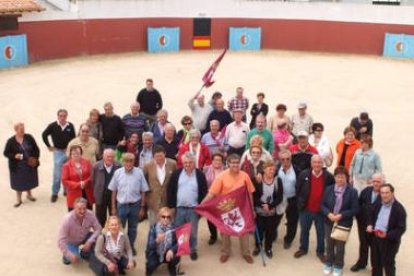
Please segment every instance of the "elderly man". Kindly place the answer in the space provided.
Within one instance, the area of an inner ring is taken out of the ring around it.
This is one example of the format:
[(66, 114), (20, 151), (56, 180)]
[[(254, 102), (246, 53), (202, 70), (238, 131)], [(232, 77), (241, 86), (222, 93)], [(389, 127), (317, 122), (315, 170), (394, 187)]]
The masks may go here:
[[(220, 174), (212, 184), (207, 195), (203, 201), (208, 201), (216, 196), (225, 195), (245, 185), (250, 195), (251, 206), (253, 206), (253, 199), (252, 195), (255, 190), (252, 182), (248, 174), (240, 170), (240, 157), (236, 154), (230, 154), (227, 159), (227, 161), (229, 168)], [(241, 251), (243, 257), (247, 263), (252, 264), (254, 261), (250, 253), (249, 248), (249, 235), (247, 234), (239, 238)], [(220, 262), (223, 263), (227, 262), (230, 256), (231, 243), (230, 236), (225, 234), (221, 233), (222, 239), (222, 254), (220, 258)]]
[(115, 150), (117, 145), (119, 141), (123, 140), (124, 136), (124, 128), (123, 123), (121, 119), (118, 115), (114, 114), (112, 102), (108, 102), (104, 104), (104, 114), (100, 114), (100, 121), (102, 125), (103, 138), (102, 145), (103, 149), (110, 148)]
[(205, 103), (205, 99), (204, 95), (201, 94), (201, 91), (199, 91), (188, 101), (188, 105), (191, 111), (191, 116), (193, 119), (193, 126), (198, 129), (203, 133), (205, 133), (206, 126), (208, 117), (213, 110), (213, 107), (210, 105)]
[(150, 192), (147, 195), (148, 217), (151, 225), (157, 223), (157, 215), (159, 210), (167, 205), (166, 194), (167, 188), (172, 174), (176, 169), (176, 163), (173, 159), (166, 158), (166, 153), (165, 148), (159, 145), (155, 145), (153, 149), (153, 160), (144, 166), (144, 174), (149, 185)]
[(243, 112), (243, 121), (246, 122), (246, 111), (248, 110), (249, 106), (249, 100), (245, 97), (243, 95), (244, 91), (243, 87), (237, 87), (236, 90), (236, 96), (229, 100), (228, 103), (228, 109), (231, 113), (236, 109), (241, 109)]
[(162, 109), (157, 112), (157, 121), (153, 123), (150, 127), (149, 131), (153, 133), (153, 137), (154, 143), (155, 144), (162, 140), (164, 135), (164, 129), (167, 124), (168, 122), (169, 124), (168, 117), (168, 111), (164, 109)]
[(210, 132), (205, 133), (202, 137), (201, 142), (203, 144), (207, 146), (209, 150), (210, 156), (211, 156), (215, 153), (220, 153), (224, 155), (226, 151), (225, 148), (225, 138), (224, 133), (223, 133), (219, 131), (220, 127), (220, 123), (216, 120), (212, 120), (211, 122), (210, 120)]
[(122, 157), (123, 167), (115, 171), (110, 183), (108, 189), (112, 191), (111, 201), (112, 207), (112, 214), (114, 215), (118, 214), (120, 218), (123, 227), (125, 227), (128, 222), (128, 236), (134, 255), (136, 255), (136, 250), (134, 245), (137, 234), (137, 230), (139, 219), (143, 217), (145, 212), (144, 208), (146, 203), (145, 193), (149, 191), (148, 185), (144, 175), (140, 168), (134, 167), (135, 157), (133, 153), (124, 153)]
[(130, 107), (131, 111), (131, 112), (125, 115), (122, 119), (123, 125), (125, 132), (125, 137), (129, 137), (133, 133), (138, 133), (140, 138), (141, 138), (143, 132), (148, 130), (148, 123), (146, 117), (140, 113), (140, 104), (137, 102), (133, 102)]
[(67, 147), (67, 156), (70, 156), (69, 150), (72, 146), (77, 145), (81, 146), (82, 150), (82, 157), (86, 159), (92, 163), (92, 165), (99, 159), (100, 155), (99, 142), (94, 138), (90, 136), (89, 135), (90, 130), (88, 124), (84, 123), (80, 126), (79, 135), (79, 136), (72, 139), (69, 143)]
[(194, 261), (198, 259), (197, 246), (197, 237), (199, 217), (195, 212), (194, 209), (203, 199), (207, 193), (207, 181), (201, 170), (195, 168), (196, 161), (194, 155), (187, 151), (181, 158), (183, 168), (176, 170), (172, 175), (167, 190), (167, 207), (175, 209), (175, 223), (177, 227), (186, 223), (191, 223), (191, 230), (190, 243), (191, 251), (190, 258)]
[(365, 188), (360, 194), (359, 198), (360, 212), (356, 217), (357, 221), (359, 242), (359, 257), (356, 263), (351, 267), (351, 271), (356, 272), (363, 269), (367, 266), (368, 262), (368, 256), (369, 250), (371, 247), (371, 266), (373, 266), (372, 238), (371, 234), (366, 232), (368, 220), (368, 215), (378, 203), (379, 205), (381, 201), (379, 194), (381, 185), (385, 183), (385, 176), (381, 173), (376, 173), (371, 176), (370, 182), (371, 186)]
[(316, 148), (309, 144), (308, 139), (308, 132), (304, 131), (299, 131), (297, 138), (298, 143), (294, 144), (289, 147), (289, 150), (292, 154), (292, 162), (297, 170), (299, 175), (302, 171), (303, 171), (310, 168), (311, 166), (310, 162), (312, 155), (317, 154), (318, 154), (318, 150)]
[(240, 157), (244, 153), (247, 140), (247, 136), (250, 130), (248, 124), (242, 121), (243, 113), (242, 109), (234, 109), (233, 114), (234, 122), (230, 123), (226, 128), (225, 137), (226, 143), (228, 147), (228, 153), (229, 155), (233, 153), (238, 154)]
[(181, 156), (188, 152), (194, 155), (196, 161), (195, 168), (202, 170), (206, 166), (211, 165), (211, 158), (208, 147), (200, 142), (201, 138), (201, 134), (199, 130), (195, 129), (191, 129), (189, 133), (190, 137), (190, 142), (181, 146), (178, 153), (177, 164), (177, 168), (182, 168), (183, 165), (181, 161)]
[(92, 211), (87, 210), (87, 200), (83, 198), (76, 198), (74, 205), (74, 209), (65, 215), (59, 229), (58, 240), (58, 245), (63, 255), (63, 263), (67, 265), (78, 263), (81, 258), (88, 259), (93, 250), (94, 244), (102, 229), (101, 226)]
[[(66, 151), (68, 143), (76, 136), (73, 124), (67, 121), (68, 112), (64, 109), (59, 109), (57, 113), (57, 121), (50, 123), (44, 131), (43, 130), (42, 136), (43, 140), (49, 151), (53, 152), (53, 159), (54, 161), (52, 191), (51, 202), (53, 203), (57, 201), (60, 188), (61, 184), (61, 172), (63, 164), (67, 161)], [(49, 135), (52, 139), (53, 147), (49, 141)]]
[(297, 137), (300, 131), (306, 131), (307, 133), (311, 133), (312, 129), (313, 122), (313, 118), (306, 112), (307, 110), (307, 103), (303, 101), (300, 101), (298, 105), (298, 113), (293, 115), (291, 120), (292, 126), (292, 134), (296, 137)]
[(262, 115), (258, 115), (256, 118), (256, 128), (250, 131), (247, 136), (246, 149), (249, 149), (250, 145), (250, 139), (255, 135), (260, 135), (263, 139), (263, 148), (267, 150), (268, 152), (272, 154), (274, 149), (274, 143), (272, 133), (266, 128), (266, 118)]
[(175, 136), (176, 130), (173, 124), (169, 123), (167, 123), (164, 128), (164, 135), (162, 139), (157, 142), (157, 144), (163, 146), (165, 149), (166, 153), (166, 157), (171, 159), (176, 160), (178, 152), (179, 146), (179, 139)]
[(139, 154), (139, 166), (142, 170), (146, 164), (150, 162), (153, 158), (153, 152), (152, 154), (153, 144), (153, 133), (149, 132), (144, 132), (142, 135), (142, 148)]
[(396, 276), (395, 258), (401, 243), (401, 238), (406, 230), (406, 217), (407, 215), (405, 209), (401, 203), (395, 199), (393, 185), (387, 183), (381, 185), (380, 190), (381, 203), (374, 206), (368, 217), (368, 221), (367, 232), (373, 234), (373, 244), (372, 253), (373, 258), (372, 263), (373, 263), (372, 276), (382, 276), (384, 271), (386, 276)]
[(307, 169), (300, 173), (297, 183), (296, 195), (297, 197), (297, 206), (299, 210), (299, 218), (301, 227), (300, 246), (298, 251), (294, 254), (295, 258), (299, 258), (308, 253), (309, 241), (309, 234), (312, 223), (315, 223), (317, 239), (317, 247), (316, 252), (319, 259), (324, 263), (325, 259), (324, 250), (325, 252), (324, 235), (324, 216), (321, 211), (321, 204), (324, 191), (326, 187), (335, 184), (335, 180), (331, 173), (326, 170), (323, 170), (323, 159), (318, 155), (316, 154), (311, 157), (311, 169)]
[(146, 116), (149, 121), (150, 125), (151, 124), (156, 121), (156, 115), (159, 110), (163, 108), (163, 103), (161, 95), (158, 91), (158, 90), (154, 88), (152, 79), (147, 79), (146, 82), (146, 87), (140, 90), (140, 91), (137, 96), (136, 100), (141, 106), (142, 113)]
[(359, 116), (360, 117), (355, 117), (351, 120), (350, 125), (351, 126), (356, 130), (356, 137), (359, 141), (363, 135), (368, 135), (372, 137), (373, 133), (373, 123), (371, 119), (369, 118), (369, 114), (366, 112), (361, 112)]
[(279, 170), (277, 174), (279, 179), (282, 181), (283, 189), (284, 200), (288, 202), (285, 210), (286, 224), (286, 234), (284, 238), (284, 248), (289, 249), (296, 235), (299, 215), (297, 207), (296, 188), (297, 177), (297, 173), (292, 163), (292, 154), (287, 150), (282, 150), (279, 154), (279, 158), (281, 165)]
[(93, 167), (91, 179), (92, 179), (92, 183), (95, 201), (95, 210), (96, 216), (102, 227), (104, 227), (106, 222), (107, 217), (107, 213), (111, 213), (112, 208), (111, 205), (111, 192), (108, 188), (110, 182), (113, 176), (115, 171), (121, 167), (121, 164), (115, 162), (115, 152), (111, 149), (105, 149), (103, 153), (103, 160), (98, 161)]
[(207, 119), (205, 131), (208, 132), (210, 131), (210, 124), (209, 126), (210, 121), (214, 120), (218, 120), (220, 123), (220, 131), (225, 127), (230, 124), (233, 120), (229, 111), (225, 110), (224, 107), (224, 102), (221, 98), (216, 101), (216, 106), (215, 108), (210, 114)]

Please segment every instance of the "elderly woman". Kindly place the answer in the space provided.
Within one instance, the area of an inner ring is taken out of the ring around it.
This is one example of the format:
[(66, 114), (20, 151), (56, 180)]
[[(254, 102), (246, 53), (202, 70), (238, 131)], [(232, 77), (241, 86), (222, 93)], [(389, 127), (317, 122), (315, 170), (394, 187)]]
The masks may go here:
[(350, 166), (350, 174), (351, 176), (350, 181), (352, 181), (353, 186), (359, 193), (365, 188), (369, 185), (369, 181), (373, 174), (380, 172), (382, 172), (382, 167), (379, 155), (372, 149), (373, 145), (373, 141), (371, 137), (367, 135), (362, 135), (361, 140), (360, 139), (361, 144), (360, 148), (355, 153)]
[(166, 152), (166, 157), (171, 159), (176, 160), (179, 147), (179, 139), (175, 136), (176, 131), (175, 127), (172, 123), (167, 123), (164, 128), (164, 135), (162, 139), (157, 142), (158, 145), (162, 145), (165, 148)]
[(178, 131), (176, 136), (179, 141), (179, 146), (181, 146), (189, 143), (190, 141), (190, 130), (193, 129), (193, 121), (191, 117), (186, 115), (181, 119), (181, 123), (183, 127), (182, 129)]
[(321, 211), (325, 218), (325, 228), (326, 250), (327, 256), (323, 271), (326, 276), (333, 272), (333, 275), (337, 276), (341, 276), (344, 264), (345, 241), (337, 240), (331, 237), (332, 230), (335, 225), (351, 228), (353, 223), (353, 217), (356, 216), (359, 210), (358, 195), (355, 189), (348, 185), (347, 181), (349, 177), (347, 170), (343, 166), (339, 166), (334, 170), (335, 184), (327, 187), (324, 194), (321, 205)]
[(94, 202), (93, 192), (93, 188), (91, 182), (91, 175), (92, 167), (91, 162), (84, 158), (82, 158), (82, 147), (78, 145), (74, 145), (69, 148), (69, 160), (63, 165), (62, 170), (62, 184), (66, 187), (67, 193), (67, 201), (68, 211), (73, 210), (74, 204), (75, 199), (82, 197), (87, 199), (88, 203), (87, 205), (88, 209), (92, 209), (92, 206)]
[[(80, 125), (78, 136), (71, 140), (68, 145), (68, 150), (74, 145), (79, 145), (82, 149), (82, 153), (83, 151), (82, 157), (94, 164), (100, 156), (100, 150), (98, 140), (97, 140), (89, 135), (90, 134), (90, 130), (89, 126), (85, 123)], [(67, 154), (69, 158), (70, 157), (70, 153), (68, 152)]]
[(157, 142), (162, 140), (164, 135), (164, 129), (166, 125), (168, 122), (168, 111), (164, 109), (162, 109), (157, 112), (157, 121), (153, 123), (150, 127), (149, 131), (153, 133), (154, 144), (158, 143)]
[[(204, 167), (204, 173), (207, 181), (207, 185), (209, 189), (211, 185), (218, 175), (225, 170), (224, 161), (224, 156), (220, 153), (214, 153), (212, 156), (212, 164), (208, 166)], [(208, 242), (209, 245), (213, 245), (216, 242), (217, 238), (217, 230), (215, 226), (209, 221), (207, 221), (210, 234), (210, 238)]]
[(181, 158), (184, 153), (188, 152), (192, 153), (195, 157), (196, 163), (196, 168), (202, 170), (206, 166), (211, 164), (211, 158), (208, 147), (200, 142), (201, 138), (201, 132), (196, 129), (192, 129), (189, 133), (190, 138), (190, 142), (181, 146), (178, 153), (177, 164), (177, 169), (183, 167), (182, 163)]
[(124, 139), (120, 141), (119, 142), (117, 146), (116, 153), (116, 160), (121, 163), (122, 155), (122, 154), (127, 152), (130, 153), (134, 154), (135, 158), (135, 161), (134, 166), (137, 167), (139, 163), (139, 134), (134, 132), (132, 133), (131, 133), (127, 140)]
[(313, 146), (318, 150), (318, 154), (322, 157), (323, 161), (323, 165), (325, 168), (331, 166), (333, 161), (333, 156), (331, 147), (328, 138), (323, 134), (324, 130), (324, 127), (322, 123), (314, 123), (312, 126), (312, 133), (309, 137), (308, 139), (308, 143), (312, 146)]
[(256, 247), (253, 252), (253, 256), (257, 256), (260, 252), (260, 248), (262, 245), (263, 240), (265, 252), (268, 258), (272, 258), (273, 255), (272, 250), (272, 243), (277, 237), (277, 228), (283, 216), (283, 213), (277, 212), (277, 206), (283, 201), (283, 185), (281, 180), (276, 177), (276, 165), (274, 161), (270, 160), (265, 162), (262, 166), (264, 171), (261, 181), (255, 184), (255, 192), (253, 193), (254, 209), (256, 213), (256, 223), (258, 230), (258, 238), (256, 235)]
[(287, 110), (287, 108), (285, 104), (278, 104), (276, 107), (276, 114), (269, 119), (267, 127), (271, 132), (274, 132), (277, 128), (278, 124), (281, 122), (286, 122), (287, 124), (287, 128), (290, 132), (291, 128), (291, 121), (289, 117), (285, 114)]
[(177, 251), (177, 243), (173, 227), (172, 218), (172, 210), (166, 207), (160, 209), (158, 215), (159, 221), (150, 227), (147, 243), (146, 254), (146, 275), (152, 275), (159, 265), (166, 262), (168, 266), (169, 275), (177, 275), (180, 258), (176, 255)]
[(256, 145), (249, 147), (249, 154), (240, 165), (241, 170), (242, 170), (248, 174), (253, 184), (257, 184), (257, 183), (262, 181), (263, 167), (264, 161), (261, 159), (263, 148), (257, 145)]
[(356, 150), (360, 148), (360, 143), (356, 138), (356, 132), (354, 128), (349, 126), (344, 129), (343, 135), (344, 133), (344, 138), (340, 140), (337, 144), (336, 148), (337, 156), (337, 165), (340, 166), (344, 166), (349, 172), (351, 162), (356, 151)]
[(257, 103), (254, 103), (250, 111), (251, 118), (250, 125), (249, 125), (251, 130), (252, 129), (256, 127), (256, 117), (260, 114), (264, 115), (262, 116), (267, 116), (269, 109), (268, 110), (268, 105), (265, 103), (264, 102), (265, 95), (263, 92), (259, 92), (256, 96), (257, 96)]
[(135, 268), (135, 263), (133, 260), (133, 256), (131, 246), (128, 238), (121, 230), (122, 227), (119, 218), (116, 216), (110, 216), (106, 222), (105, 228), (102, 235), (100, 235), (97, 239), (94, 251), (97, 259), (106, 266), (105, 270), (110, 274), (116, 275), (121, 274), (125, 274), (124, 270), (126, 269), (129, 270)]
[(31, 190), (38, 186), (38, 173), (37, 169), (39, 165), (39, 159), (40, 151), (34, 138), (29, 134), (25, 134), (25, 128), (23, 123), (18, 123), (14, 125), (15, 135), (8, 139), (4, 152), (4, 156), (8, 158), (8, 163), (10, 175), (10, 180), (11, 188), (16, 191), (17, 198), (17, 202), (14, 207), (19, 207), (22, 203), (22, 192), (27, 192), (27, 199), (31, 201), (36, 201), (36, 197), (33, 197)]
[[(263, 147), (263, 138), (259, 135), (253, 135), (250, 141), (250, 147), (255, 146), (259, 146), (262, 148), (262, 152), (260, 158), (263, 161), (273, 160), (273, 158), (271, 154), (265, 149)], [(243, 164), (244, 163), (246, 159), (251, 159), (251, 157), (249, 149), (243, 153), (243, 154), (241, 158), (241, 163), (239, 164)]]
[(287, 120), (283, 119), (279, 120), (277, 125), (277, 129), (273, 131), (274, 148), (273, 155), (273, 159), (278, 161), (279, 157), (279, 152), (284, 151), (282, 150), (287, 150), (292, 143), (293, 142), (293, 138), (288, 129), (288, 124)]
[(88, 125), (89, 129), (89, 136), (90, 136), (96, 139), (99, 143), (100, 146), (103, 138), (103, 136), (102, 125), (99, 120), (100, 116), (99, 110), (94, 108), (89, 113), (89, 117), (86, 123)]

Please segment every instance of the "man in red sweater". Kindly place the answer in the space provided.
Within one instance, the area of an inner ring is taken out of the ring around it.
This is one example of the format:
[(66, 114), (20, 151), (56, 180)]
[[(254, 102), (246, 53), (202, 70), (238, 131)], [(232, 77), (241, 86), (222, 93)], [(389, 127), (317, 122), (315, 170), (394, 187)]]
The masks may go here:
[(301, 227), (300, 246), (299, 250), (294, 254), (295, 258), (299, 258), (307, 254), (309, 245), (309, 233), (313, 222), (315, 223), (317, 238), (317, 247), (316, 252), (319, 259), (323, 262), (325, 261), (325, 257), (324, 253), (325, 249), (324, 244), (324, 217), (321, 212), (320, 207), (324, 191), (326, 187), (335, 183), (334, 177), (328, 171), (323, 169), (323, 159), (318, 155), (316, 154), (311, 157), (311, 169), (307, 169), (300, 173), (297, 185), (297, 201), (299, 212), (299, 219)]

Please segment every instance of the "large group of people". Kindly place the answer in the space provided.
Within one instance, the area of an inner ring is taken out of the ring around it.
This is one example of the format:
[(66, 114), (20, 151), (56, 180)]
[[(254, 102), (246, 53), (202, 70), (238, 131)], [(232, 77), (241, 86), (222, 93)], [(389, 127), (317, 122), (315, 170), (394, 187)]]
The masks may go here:
[[(250, 251), (249, 234), (239, 237), (242, 256), (247, 263), (253, 263), (255, 256), (264, 253), (270, 260), (273, 256), (273, 243), (278, 237), (278, 226), (287, 225), (282, 248), (290, 250), (300, 224), (299, 249), (293, 254), (296, 259), (308, 254), (310, 228), (315, 225), (317, 241), (316, 253), (325, 275), (342, 276), (347, 236), (356, 217), (360, 245), (358, 261), (350, 268), (354, 273), (367, 267), (369, 250), (373, 275), (396, 275), (395, 258), (406, 227), (406, 214), (403, 206), (395, 199), (393, 186), (385, 181), (379, 154), (373, 150), (373, 122), (365, 111), (353, 119), (343, 132), (344, 137), (336, 145), (336, 163), (331, 173), (329, 169), (334, 163), (334, 154), (322, 122), (316, 122), (308, 112), (307, 102), (302, 101), (297, 105), (298, 111), (290, 117), (286, 115), (287, 107), (284, 103), (277, 104), (275, 113), (269, 115), (269, 106), (264, 102), (265, 94), (260, 91), (250, 111), (250, 124), (246, 123), (250, 105), (242, 87), (237, 87), (235, 96), (229, 99), (226, 110), (222, 93), (216, 92), (208, 102), (200, 91), (188, 100), (189, 114), (182, 117), (180, 130), (168, 118), (168, 111), (163, 108), (162, 95), (154, 88), (153, 79), (147, 79), (146, 84), (130, 107), (130, 112), (122, 117), (115, 114), (113, 105), (109, 102), (105, 103), (102, 115), (96, 108), (92, 109), (76, 135), (74, 125), (67, 120), (68, 110), (58, 109), (57, 120), (48, 125), (42, 135), (43, 143), (53, 155), (53, 174), (50, 202), (57, 203), (62, 183), (68, 210), (60, 227), (58, 244), (63, 256), (63, 264), (75, 264), (81, 259), (88, 259), (92, 270), (98, 275), (122, 273), (137, 266), (134, 260), (137, 250), (135, 246), (139, 223), (147, 218), (150, 225), (146, 251), (146, 274), (151, 275), (161, 263), (167, 263), (170, 276), (180, 273), (174, 229), (186, 223), (191, 223), (190, 248), (190, 259), (196, 261), (201, 253), (198, 249), (198, 226), (200, 217), (195, 211), (195, 207), (215, 197), (225, 195), (244, 185), (249, 193), (257, 230), (253, 252)], [(17, 192), (16, 209), (22, 205), (22, 192), (27, 192), (27, 200), (36, 201), (31, 190), (38, 186), (39, 148), (34, 138), (25, 132), (23, 122), (14, 126), (15, 134), (7, 141), (4, 153), (9, 162), (11, 188)], [(220, 238), (222, 245), (220, 263), (226, 263), (230, 256), (230, 236), (222, 233), (208, 220), (210, 236), (208, 244), (213, 246)]]

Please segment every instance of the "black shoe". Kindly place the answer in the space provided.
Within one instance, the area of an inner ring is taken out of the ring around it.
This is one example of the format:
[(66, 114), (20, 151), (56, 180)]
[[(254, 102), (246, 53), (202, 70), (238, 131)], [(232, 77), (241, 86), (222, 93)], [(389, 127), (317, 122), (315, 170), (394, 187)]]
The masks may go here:
[(208, 240), (208, 245), (212, 245), (215, 244), (216, 240), (217, 242), (217, 238), (210, 237), (209, 242)]
[(135, 248), (133, 246), (132, 249), (133, 256), (136, 256), (137, 254), (137, 252)]
[(357, 263), (355, 264), (349, 269), (353, 272), (358, 272), (360, 270), (365, 269), (365, 266), (361, 266), (361, 265)]
[(294, 256), (295, 258), (299, 258), (307, 254), (307, 252), (303, 250), (297, 250), (299, 251), (295, 252)]
[(267, 257), (270, 259), (274, 256), (273, 255), (272, 250), (268, 250), (265, 252)]
[(290, 249), (291, 245), (291, 243), (284, 242), (284, 246), (283, 244), (284, 249), (287, 249), (285, 250)]
[(198, 259), (198, 255), (197, 252), (192, 252), (190, 255), (191, 260), (196, 261)]
[(70, 265), (71, 263), (64, 255), (62, 258), (62, 263), (66, 265)]
[(323, 254), (317, 254), (318, 259), (322, 262), (321, 263), (325, 264), (326, 260), (326, 256)]
[(252, 253), (253, 256), (258, 256), (260, 253), (260, 249), (259, 248), (255, 248), (253, 252)]
[(56, 195), (52, 195), (51, 198), (51, 202), (54, 203), (58, 200), (58, 196)]

